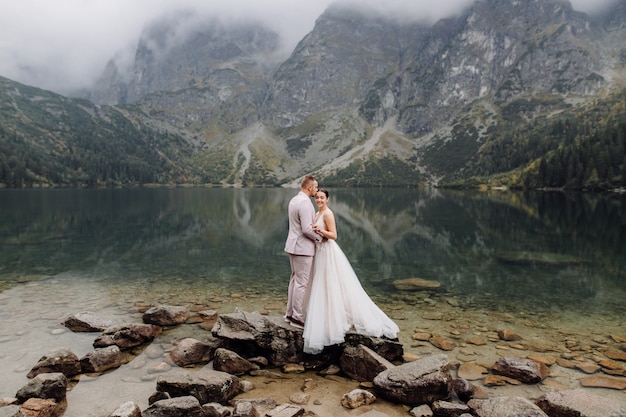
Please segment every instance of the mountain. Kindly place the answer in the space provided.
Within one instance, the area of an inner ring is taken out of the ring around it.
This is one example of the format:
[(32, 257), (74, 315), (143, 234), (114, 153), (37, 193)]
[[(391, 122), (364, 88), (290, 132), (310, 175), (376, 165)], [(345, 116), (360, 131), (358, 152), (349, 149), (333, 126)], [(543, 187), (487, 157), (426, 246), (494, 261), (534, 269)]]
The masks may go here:
[[(184, 182), (229, 185), (276, 185), (297, 182), (302, 175), (313, 172), (325, 185), (358, 186), (414, 186), (421, 184), (468, 186), (485, 183), (515, 187), (618, 188), (626, 184), (623, 164), (596, 155), (605, 136), (621, 136), (605, 146), (619, 154), (624, 111), (619, 105), (626, 78), (626, 0), (617, 1), (607, 14), (591, 16), (575, 11), (566, 0), (509, 1), (505, 0), (478, 0), (457, 16), (429, 24), (417, 19), (398, 20), (339, 3), (333, 4), (317, 19), (313, 30), (300, 41), (288, 57), (281, 57), (278, 35), (258, 24), (194, 20), (182, 14), (156, 22), (145, 30), (130, 66), (123, 66), (113, 58), (95, 87), (83, 97), (95, 103), (94, 108), (127, 116), (144, 134), (171, 135), (168, 158), (184, 175), (154, 175), (155, 182)], [(568, 164), (584, 167), (586, 174), (577, 178), (572, 174), (545, 176), (548, 166), (556, 164), (555, 151), (572, 153), (589, 148), (584, 164)], [(570, 138), (574, 127), (579, 135)]]

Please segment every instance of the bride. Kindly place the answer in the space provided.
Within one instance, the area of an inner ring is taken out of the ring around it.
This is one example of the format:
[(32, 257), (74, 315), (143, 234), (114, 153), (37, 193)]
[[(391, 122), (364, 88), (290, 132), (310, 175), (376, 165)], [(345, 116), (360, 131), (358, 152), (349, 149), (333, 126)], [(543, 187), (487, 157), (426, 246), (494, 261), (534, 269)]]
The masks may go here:
[(315, 196), (315, 202), (318, 208), (314, 228), (324, 239), (317, 247), (314, 260), (312, 280), (307, 307), (307, 314), (303, 333), (304, 345), (304, 352), (312, 354), (320, 353), (327, 346), (343, 343), (346, 332), (353, 326), (357, 333), (377, 337), (396, 339), (399, 328), (369, 297), (362, 287), (349, 261), (336, 241), (337, 235), (334, 214), (327, 205), (329, 194), (326, 189), (319, 189)]

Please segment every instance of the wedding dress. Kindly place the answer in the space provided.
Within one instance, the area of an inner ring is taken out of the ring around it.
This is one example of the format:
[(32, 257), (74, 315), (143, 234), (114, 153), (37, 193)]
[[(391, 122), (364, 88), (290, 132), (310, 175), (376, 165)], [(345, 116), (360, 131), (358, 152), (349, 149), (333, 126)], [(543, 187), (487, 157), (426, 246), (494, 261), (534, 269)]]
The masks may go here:
[[(392, 339), (396, 339), (399, 328), (370, 298), (362, 287), (358, 278), (345, 254), (335, 240), (327, 240), (317, 244), (312, 276), (312, 281), (308, 298), (307, 312), (303, 334), (304, 344), (304, 352), (312, 354), (320, 353), (327, 346), (338, 344), (344, 342), (346, 332), (353, 326), (356, 333), (377, 337), (385, 336)], [(324, 228), (323, 215), (315, 222), (320, 228)]]

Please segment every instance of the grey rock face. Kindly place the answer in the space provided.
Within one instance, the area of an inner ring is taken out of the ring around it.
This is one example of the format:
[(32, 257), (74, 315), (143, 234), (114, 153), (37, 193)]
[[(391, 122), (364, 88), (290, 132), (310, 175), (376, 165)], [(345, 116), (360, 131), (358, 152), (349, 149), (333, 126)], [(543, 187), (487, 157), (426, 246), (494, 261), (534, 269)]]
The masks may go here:
[(124, 357), (119, 347), (115, 345), (111, 345), (103, 348), (98, 348), (88, 353), (81, 358), (80, 361), (82, 372), (89, 373), (93, 372), (98, 373), (103, 372), (109, 369), (120, 367), (124, 362)]
[(186, 308), (179, 306), (157, 306), (149, 308), (144, 314), (142, 318), (144, 323), (157, 325), (160, 326), (176, 326), (185, 323), (189, 317), (189, 313)]
[(433, 355), (420, 360), (403, 364), (382, 372), (375, 377), (373, 382), (377, 392), (382, 396), (392, 401), (414, 406), (425, 404), (430, 404), (435, 401), (450, 398), (452, 390), (452, 378), (450, 373), (447, 355)]
[[(287, 58), (277, 59), (278, 35), (258, 25), (224, 25), (212, 20), (195, 20), (185, 14), (155, 23), (145, 30), (129, 69), (122, 69), (113, 60), (88, 98), (98, 103), (132, 103), (140, 108), (149, 124), (181, 133), (196, 151), (226, 155), (223, 161), (241, 178), (250, 167), (261, 171), (260, 177), (287, 181), (337, 159), (336, 168), (344, 168), (356, 159), (348, 154), (351, 149), (360, 157), (380, 158), (382, 154), (391, 155), (410, 165), (422, 150), (440, 140), (446, 140), (457, 119), (467, 117), (479, 120), (486, 114), (485, 129), (499, 121), (502, 109), (519, 103), (532, 103), (535, 97), (548, 100), (555, 110), (563, 110), (573, 101), (583, 101), (620, 85), (626, 62), (624, 5), (615, 5), (610, 17), (593, 17), (574, 11), (569, 3), (558, 0), (523, 2), (488, 0), (476, 2), (455, 17), (429, 24), (395, 20), (337, 5), (330, 6)], [(375, 140), (364, 146), (374, 128), (383, 128), (400, 138), (396, 144)], [(247, 161), (237, 166), (238, 153)], [(532, 105), (526, 117), (534, 118)], [(442, 174), (426, 172), (434, 179)], [(376, 154), (377, 146), (386, 150)], [(221, 181), (240, 181), (220, 177)], [(230, 177), (230, 169), (221, 174)]]
[(617, 401), (601, 396), (593, 394), (581, 389), (574, 390), (553, 392), (544, 395), (535, 401), (535, 404), (551, 417), (568, 417), (572, 416), (589, 417), (617, 417), (626, 416), (626, 409)]
[(157, 381), (157, 390), (168, 393), (172, 397), (178, 397), (193, 396), (202, 404), (213, 402), (224, 404), (240, 392), (239, 378), (223, 372), (206, 369), (197, 372), (163, 376), (159, 377)]
[(62, 373), (47, 373), (37, 375), (16, 393), (16, 397), (20, 404), (31, 398), (49, 399), (53, 399), (58, 402), (66, 399), (67, 379)]
[(145, 344), (153, 340), (156, 336), (162, 332), (161, 327), (150, 324), (139, 324), (131, 323), (107, 328), (103, 333), (94, 340), (93, 347), (100, 348), (115, 345), (119, 347), (122, 351)]
[(521, 397), (501, 397), (484, 400), (473, 399), (468, 402), (468, 406), (472, 409), (475, 414), (480, 417), (549, 417), (542, 410), (530, 401)]
[(100, 332), (111, 326), (118, 324), (116, 321), (99, 316), (92, 312), (86, 311), (74, 314), (65, 319), (62, 324), (69, 329), (75, 332)]
[(79, 374), (81, 371), (81, 367), (79, 359), (76, 355), (68, 349), (63, 348), (57, 349), (43, 356), (27, 375), (28, 378), (32, 378), (41, 373), (49, 373), (60, 372), (69, 377)]

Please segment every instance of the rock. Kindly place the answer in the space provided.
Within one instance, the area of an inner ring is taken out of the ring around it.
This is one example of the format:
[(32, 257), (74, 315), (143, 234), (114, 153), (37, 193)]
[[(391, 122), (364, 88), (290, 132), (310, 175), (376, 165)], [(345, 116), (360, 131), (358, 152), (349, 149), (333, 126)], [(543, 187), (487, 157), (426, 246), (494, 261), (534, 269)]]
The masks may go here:
[(206, 412), (206, 417), (228, 417), (232, 414), (230, 409), (218, 403), (207, 403), (202, 406), (204, 411)]
[(349, 377), (361, 382), (366, 381), (373, 381), (376, 375), (383, 371), (394, 367), (393, 364), (364, 345), (359, 345), (355, 347), (351, 346), (345, 347), (340, 358), (340, 366), (342, 371)]
[(477, 337), (472, 337), (467, 340), (467, 343), (479, 346), (486, 345), (487, 343), (485, 340)]
[(142, 417), (206, 417), (206, 412), (200, 404), (197, 398), (190, 396), (182, 396), (176, 398), (166, 399), (155, 402), (146, 409), (142, 411)]
[(478, 417), (549, 417), (539, 407), (527, 399), (520, 397), (498, 397), (490, 399), (473, 399), (468, 402), (468, 405)]
[(272, 365), (281, 366), (287, 363), (298, 363), (303, 361), (303, 340), (301, 336), (302, 331), (284, 322), (283, 317), (264, 316), (257, 312), (250, 313), (239, 310), (234, 313), (228, 314), (221, 314), (212, 330), (212, 334), (216, 337), (222, 339), (223, 346), (241, 355), (241, 349), (243, 345), (252, 345), (260, 351), (250, 351), (248, 356), (256, 356), (263, 352), (267, 352), (266, 356)]
[(558, 392), (553, 392), (543, 395), (535, 401), (535, 404), (551, 417), (621, 417), (626, 416), (626, 409), (617, 401), (601, 396), (592, 394), (582, 389), (577, 389)]
[(21, 407), (17, 416), (22, 417), (54, 417), (57, 413), (57, 404), (53, 399), (30, 398)]
[(58, 372), (63, 373), (67, 378), (81, 373), (81, 366), (78, 357), (68, 349), (62, 348), (53, 351), (40, 358), (38, 362), (30, 371), (27, 375), (28, 378), (32, 378), (41, 373), (53, 373)]
[(452, 378), (450, 374), (450, 365), (446, 354), (428, 356), (422, 359), (397, 366), (382, 372), (375, 377), (373, 382), (377, 392), (382, 396), (390, 400), (413, 406), (428, 404), (440, 399), (447, 399), (451, 396), (452, 386)]
[(544, 355), (538, 354), (532, 354), (528, 355), (528, 359), (530, 359), (536, 362), (545, 364), (545, 365), (549, 367), (556, 363), (557, 358), (553, 356)]
[(167, 392), (172, 398), (192, 395), (202, 404), (210, 402), (216, 402), (224, 404), (240, 392), (240, 388), (239, 379), (235, 376), (227, 373), (209, 369), (202, 369), (196, 372), (160, 376), (157, 380), (157, 391)]
[(355, 409), (359, 407), (364, 405), (368, 405), (376, 401), (375, 395), (370, 392), (366, 390), (360, 389), (354, 389), (348, 393), (344, 394), (341, 399), (341, 403), (344, 408)]
[(613, 389), (621, 390), (626, 389), (626, 379), (607, 376), (589, 376), (580, 379), (581, 385), (585, 387), (599, 387)]
[(227, 349), (221, 348), (217, 348), (215, 352), (213, 360), (213, 367), (216, 371), (220, 371), (235, 375), (242, 375), (251, 370), (258, 369), (258, 366), (250, 362), (236, 353)]
[(376, 410), (370, 410), (360, 415), (360, 417), (391, 417), (387, 414)]
[[(26, 415), (20, 411), (20, 406), (14, 404), (8, 405), (0, 405), (0, 417), (23, 417)], [(50, 400), (41, 400), (44, 401), (52, 401)], [(27, 402), (31, 401), (32, 400), (27, 400)]]
[(180, 367), (203, 363), (207, 363), (211, 358), (215, 348), (212, 345), (205, 343), (193, 338), (185, 338), (179, 342), (173, 350), (168, 354), (173, 363), (174, 363)]
[(296, 374), (303, 373), (305, 372), (305, 368), (302, 364), (288, 363), (289, 364), (284, 364), (282, 367), (282, 372), (288, 374)]
[(304, 413), (304, 409), (298, 406), (290, 404), (282, 404), (271, 410), (266, 413), (265, 417), (296, 417), (301, 415)]
[(103, 331), (107, 328), (119, 324), (116, 320), (106, 319), (101, 317), (92, 312), (86, 311), (77, 313), (66, 318), (62, 323), (62, 325), (74, 332), (99, 332)]
[(461, 401), (466, 402), (470, 400), (474, 396), (475, 388), (470, 382), (462, 378), (458, 378), (453, 380), (452, 388), (454, 392)]
[(432, 280), (428, 280), (417, 278), (409, 278), (405, 279), (393, 281), (392, 285), (399, 291), (414, 291), (429, 290), (438, 289), (442, 286), (439, 282)]
[(626, 352), (624, 352), (617, 350), (613, 349), (609, 349), (609, 350), (603, 352), (606, 357), (613, 360), (626, 361)]
[(507, 329), (503, 329), (505, 330), (498, 330), (498, 336), (500, 340), (511, 341), (515, 341), (522, 340), (522, 337), (518, 335), (512, 331)]
[(621, 364), (615, 361), (605, 359), (601, 359), (598, 363), (601, 367), (606, 369), (613, 370), (623, 370), (623, 368)]
[(311, 395), (300, 392), (293, 394), (289, 396), (289, 401), (294, 404), (300, 405), (304, 405), (308, 404)]
[(229, 403), (235, 407), (239, 402), (248, 402), (252, 404), (257, 411), (261, 414), (265, 415), (264, 413), (277, 407), (276, 401), (272, 398), (261, 398), (257, 399), (234, 399)]
[(232, 417), (259, 417), (260, 415), (259, 413), (252, 403), (248, 401), (239, 401), (235, 406), (232, 413)]
[(294, 328), (285, 322), (283, 316), (265, 316), (257, 312), (250, 313), (238, 309), (234, 314), (221, 314), (212, 330), (212, 335), (220, 340), (220, 346), (235, 352), (243, 357), (265, 356), (271, 365), (279, 367), (289, 363), (302, 363), (307, 367), (314, 368), (329, 363), (336, 363), (344, 346), (357, 346), (361, 344), (371, 349), (389, 361), (400, 360), (403, 354), (403, 346), (399, 341), (362, 335), (350, 330), (345, 336), (345, 343), (341, 346), (328, 347), (320, 355), (304, 355), (303, 350), (302, 330)]
[(99, 348), (87, 353), (87, 354), (80, 359), (81, 368), (83, 373), (100, 373), (110, 369), (119, 367), (124, 363), (125, 359), (119, 347), (114, 345), (103, 348)]
[(601, 367), (597, 364), (593, 362), (587, 361), (583, 362), (577, 362), (576, 364), (576, 368), (587, 374), (593, 374), (599, 371)]
[(65, 375), (59, 372), (55, 373), (43, 373), (36, 376), (32, 379), (15, 394), (19, 404), (22, 404), (31, 398), (52, 399), (57, 402), (65, 400), (67, 388), (67, 379)]
[(317, 382), (310, 378), (306, 378), (303, 383), (300, 389), (301, 389), (302, 392), (309, 392), (317, 388), (318, 386)]
[(397, 340), (391, 340), (384, 338), (378, 338), (370, 336), (362, 335), (352, 331), (348, 331), (345, 336), (345, 346), (357, 346), (362, 345), (370, 349), (389, 361), (401, 361), (403, 357), (404, 351), (403, 345)]
[(484, 375), (488, 374), (488, 369), (482, 366), (475, 363), (464, 363), (459, 366), (458, 371), (458, 377), (468, 380), (478, 380), (483, 379)]
[(148, 309), (143, 315), (143, 323), (161, 326), (176, 326), (185, 323), (189, 317), (189, 312), (185, 307), (179, 306), (156, 306)]
[(168, 393), (160, 391), (155, 391), (148, 399), (148, 404), (150, 405), (157, 401), (163, 400), (166, 399), (170, 399), (171, 397)]
[(427, 404), (423, 404), (410, 410), (409, 414), (413, 417), (431, 417), (434, 415), (432, 409)]
[(522, 383), (518, 380), (504, 376), (498, 375), (487, 375), (483, 380), (483, 385), (488, 386), (503, 386), (507, 384), (507, 383), (513, 385), (518, 385)]
[(549, 375), (549, 370), (547, 366), (536, 362), (530, 359), (511, 357), (503, 357), (498, 359), (492, 368), (492, 371), (497, 374), (509, 377), (528, 384), (540, 382)]
[(111, 413), (108, 417), (142, 417), (141, 410), (138, 404), (131, 401), (127, 401), (129, 402), (124, 403)]
[(447, 401), (437, 400), (432, 403), (431, 408), (433, 412), (436, 416), (447, 417), (455, 417), (461, 415), (461, 414), (470, 412), (470, 409), (467, 405), (449, 402)]
[(97, 348), (101, 348), (114, 345), (118, 346), (122, 350), (126, 350), (143, 345), (152, 341), (158, 335), (162, 332), (161, 327), (150, 324), (124, 324), (117, 326), (109, 327), (98, 337), (94, 341), (93, 346)]
[(433, 335), (429, 340), (430, 343), (434, 346), (442, 350), (446, 351), (450, 351), (454, 349), (455, 345), (454, 343), (442, 337), (437, 335)]

